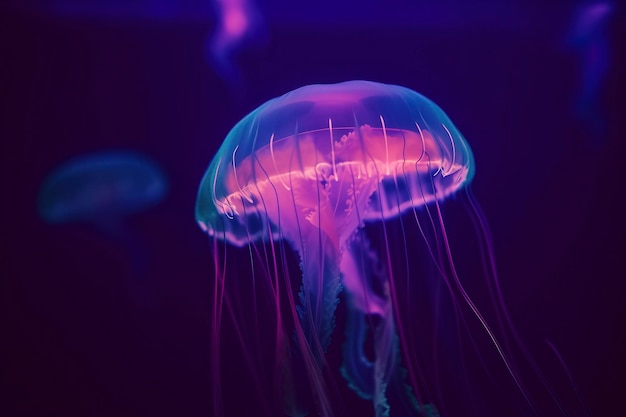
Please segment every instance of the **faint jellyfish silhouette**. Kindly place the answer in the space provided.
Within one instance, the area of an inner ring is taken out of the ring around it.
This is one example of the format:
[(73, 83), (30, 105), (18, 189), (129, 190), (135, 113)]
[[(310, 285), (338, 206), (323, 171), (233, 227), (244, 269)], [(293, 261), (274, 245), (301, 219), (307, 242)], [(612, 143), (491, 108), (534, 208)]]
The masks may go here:
[(217, 14), (217, 25), (213, 34), (207, 39), (206, 52), (207, 59), (219, 76), (226, 82), (236, 97), (241, 95), (245, 86), (243, 75), (236, 62), (236, 56), (243, 48), (255, 43), (262, 42), (265, 37), (265, 25), (260, 11), (253, 0), (213, 0), (215, 10)]
[(168, 186), (165, 175), (162, 170), (153, 160), (136, 152), (124, 151), (105, 151), (77, 157), (65, 163), (48, 175), (40, 189), (38, 199), (39, 214), (42, 219), (50, 224), (81, 223), (88, 224), (124, 248), (129, 255), (134, 281), (130, 283), (130, 291), (144, 300), (147, 288), (143, 285), (147, 264), (147, 250), (144, 240), (123, 221), (131, 215), (142, 212), (160, 203), (166, 195)]
[(580, 84), (575, 101), (575, 111), (577, 115), (585, 124), (589, 135), (593, 140), (593, 144), (597, 146), (604, 142), (606, 134), (606, 121), (600, 101), (600, 94), (611, 62), (609, 37), (607, 33), (607, 27), (615, 8), (614, 2), (606, 1), (597, 1), (581, 5), (577, 10), (571, 24), (571, 28), (566, 41), (576, 53), (580, 62)]
[[(537, 411), (539, 406), (528, 386), (551, 389), (512, 325), (498, 286), (485, 222), (467, 187), (474, 174), (474, 160), (469, 145), (444, 112), (430, 100), (407, 88), (364, 81), (352, 81), (338, 84), (306, 86), (269, 101), (241, 120), (229, 133), (200, 183), (195, 214), (200, 227), (211, 236), (215, 269), (212, 312), (214, 415), (233, 413), (221, 398), (233, 369), (220, 360), (223, 334), (232, 332), (239, 339), (248, 365), (245, 372), (252, 380), (266, 415), (363, 415), (363, 403), (377, 416), (436, 416), (440, 409), (444, 415), (518, 415), (513, 412)], [(479, 246), (492, 302), (487, 305), (490, 317), (485, 316), (469, 296), (462, 278), (455, 264), (441, 202), (457, 196), (470, 208), (465, 213), (474, 221), (479, 234), (478, 242), (461, 242), (470, 249)], [(332, 369), (336, 360), (331, 337), (336, 326), (344, 330), (340, 367)], [(339, 386), (341, 379), (366, 403), (345, 399)], [(510, 396), (504, 403), (496, 401), (504, 390)], [(293, 273), (293, 265), (299, 261), (301, 276)], [(531, 376), (520, 370), (521, 364), (531, 369)], [(477, 371), (470, 360), (482, 364)], [(227, 317), (232, 327), (221, 324)], [(429, 319), (439, 324), (424, 326)], [(250, 257), (246, 267), (242, 256)]]

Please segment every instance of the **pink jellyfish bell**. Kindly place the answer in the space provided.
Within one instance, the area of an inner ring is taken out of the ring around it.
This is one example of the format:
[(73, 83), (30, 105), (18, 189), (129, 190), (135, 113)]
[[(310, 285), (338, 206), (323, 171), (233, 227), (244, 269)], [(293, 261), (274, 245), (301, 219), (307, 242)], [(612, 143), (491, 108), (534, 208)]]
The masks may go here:
[[(435, 273), (449, 290), (457, 325), (470, 331), (463, 308), (478, 320), (516, 385), (524, 392), (517, 369), (509, 362), (506, 350), (461, 285), (451, 257), (439, 203), (468, 185), (474, 174), (474, 161), (469, 145), (444, 112), (430, 100), (408, 88), (365, 81), (353, 81), (336, 84), (306, 86), (269, 101), (242, 119), (230, 132), (201, 180), (196, 207), (196, 220), (213, 241), (216, 277), (213, 304), (213, 335), (214, 401), (216, 414), (229, 414), (222, 394), (235, 367), (221, 361), (224, 332), (238, 339), (244, 354), (246, 371), (266, 415), (319, 416), (359, 415), (341, 389), (347, 385), (378, 416), (435, 416), (443, 406), (445, 391), (429, 388), (428, 377), (439, 378), (439, 371), (424, 371), (415, 343), (427, 343), (429, 339), (416, 333), (414, 304), (423, 296), (416, 288), (421, 274), (397, 267), (388, 241), (406, 239), (410, 235), (422, 237)], [(382, 246), (367, 234), (368, 225), (385, 223), (402, 218), (401, 234), (383, 227)], [(233, 324), (227, 330), (222, 322), (225, 307)], [(345, 337), (331, 337), (336, 327), (341, 328)], [(403, 225), (411, 221), (418, 226), (410, 230)], [(412, 261), (408, 249), (402, 264)], [(298, 261), (301, 273), (293, 274)], [(236, 264), (227, 268), (229, 259)]]
[[(280, 301), (279, 291), (287, 291), (288, 309), (276, 305), (271, 320), (263, 322), (264, 334), (273, 339), (273, 351), (290, 355), (276, 354), (273, 360), (279, 363), (292, 361), (298, 364), (281, 364), (282, 374), (279, 379), (298, 380), (288, 391), (313, 393), (310, 401), (294, 398), (285, 400), (287, 415), (298, 415), (303, 408), (316, 407), (320, 415), (331, 416), (335, 405), (327, 379), (324, 375), (325, 357), (335, 325), (335, 313), (340, 291), (345, 290), (349, 320), (345, 359), (341, 372), (358, 395), (373, 400), (375, 409), (389, 410), (386, 392), (400, 362), (399, 346), (405, 345), (394, 318), (394, 283), (387, 271), (373, 272), (372, 265), (378, 263), (362, 231), (366, 222), (384, 221), (448, 196), (470, 181), (473, 173), (473, 158), (466, 141), (441, 109), (422, 95), (403, 87), (364, 81), (351, 81), (338, 84), (305, 86), (267, 102), (240, 121), (228, 135), (202, 180), (196, 206), (196, 218), (201, 228), (214, 238), (236, 246), (252, 246), (251, 255), (270, 256), (269, 264), (282, 269), (281, 252), (261, 250), (261, 242), (287, 242), (299, 257), (302, 276), (299, 281), (290, 276), (270, 278), (271, 293)], [(363, 353), (367, 319), (372, 316), (378, 317), (376, 326), (375, 357), (370, 360)], [(227, 277), (217, 267), (218, 295), (229, 297)], [(300, 368), (305, 375), (289, 375), (290, 371)], [(216, 311), (215, 320), (220, 321), (221, 311)], [(216, 309), (223, 305), (221, 299), (216, 301)], [(265, 264), (265, 270), (271, 275), (270, 266)]]

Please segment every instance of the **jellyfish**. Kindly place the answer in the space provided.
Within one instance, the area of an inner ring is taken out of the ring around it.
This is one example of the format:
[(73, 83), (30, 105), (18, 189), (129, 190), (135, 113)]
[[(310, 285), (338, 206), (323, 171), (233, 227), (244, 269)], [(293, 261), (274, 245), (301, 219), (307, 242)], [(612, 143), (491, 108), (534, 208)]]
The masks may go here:
[(602, 90), (610, 65), (611, 58), (610, 53), (611, 47), (608, 34), (608, 25), (615, 10), (615, 5), (609, 1), (599, 1), (586, 4), (579, 7), (574, 17), (568, 39), (571, 48), (575, 50), (577, 57), (580, 62), (580, 84), (575, 102), (575, 108), (577, 115), (585, 124), (596, 145), (602, 143), (606, 133), (606, 125), (605, 116), (602, 111), (600, 101)]
[(255, 42), (262, 41), (266, 36), (264, 24), (261, 13), (253, 0), (214, 0), (214, 6), (218, 16), (217, 27), (214, 34), (208, 39), (205, 48), (208, 61), (217, 73), (235, 93), (240, 95), (244, 86), (243, 74), (236, 64), (235, 59), (237, 52)]
[[(263, 104), (240, 121), (227, 136), (200, 183), (196, 205), (196, 221), (212, 243), (215, 272), (212, 303), (214, 415), (234, 415), (223, 393), (237, 366), (221, 357), (233, 351), (222, 338), (240, 342), (246, 371), (265, 415), (334, 416), (542, 415), (528, 386), (543, 386), (552, 400), (557, 398), (512, 325), (495, 277), (486, 223), (468, 188), (475, 171), (471, 147), (445, 113), (433, 102), (409, 88), (366, 81), (352, 81), (335, 84), (305, 86)], [(484, 262), (491, 301), (485, 314), (469, 294), (462, 271), (457, 269), (443, 207), (462, 197), (472, 225), (480, 234), (476, 263)]]
[(142, 212), (160, 203), (167, 193), (167, 183), (165, 175), (157, 163), (151, 159), (139, 153), (130, 151), (104, 151), (80, 156), (63, 164), (48, 175), (41, 186), (38, 197), (38, 206), (40, 218), (50, 224), (80, 223), (88, 225), (126, 250), (130, 255), (132, 275), (135, 280), (131, 284), (131, 291), (136, 294), (145, 294), (146, 287), (139, 284), (145, 274), (147, 259), (146, 246), (141, 237), (126, 224), (125, 220), (134, 214)]

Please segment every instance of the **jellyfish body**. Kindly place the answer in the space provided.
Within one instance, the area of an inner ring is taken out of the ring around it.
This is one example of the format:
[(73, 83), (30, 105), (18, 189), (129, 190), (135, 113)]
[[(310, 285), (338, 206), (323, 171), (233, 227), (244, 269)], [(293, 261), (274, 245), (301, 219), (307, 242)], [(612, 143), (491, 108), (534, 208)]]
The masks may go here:
[(133, 152), (115, 152), (111, 151), (82, 156), (66, 163), (50, 174), (42, 185), (39, 196), (39, 211), (42, 218), (50, 223), (60, 223), (81, 221), (92, 223), (116, 222), (133, 213), (140, 212), (157, 204), (164, 198), (167, 188), (163, 173), (156, 163), (148, 158)]
[(606, 134), (606, 125), (605, 116), (602, 111), (600, 100), (603, 85), (607, 75), (611, 58), (610, 53), (611, 47), (608, 34), (608, 25), (616, 6), (610, 1), (599, 1), (587, 3), (581, 6), (574, 17), (568, 41), (577, 54), (580, 62), (580, 69), (581, 77), (575, 104), (577, 114), (585, 123), (593, 140), (599, 145)]
[[(138, 153), (126, 151), (107, 151), (81, 156), (65, 163), (51, 173), (42, 184), (38, 198), (39, 216), (48, 223), (54, 224), (77, 223), (87, 224), (126, 249), (130, 254), (133, 275), (137, 280), (144, 275), (147, 255), (141, 238), (127, 226), (123, 224), (125, 219), (134, 214), (142, 212), (160, 203), (167, 193), (167, 181), (161, 168), (151, 159)], [(143, 292), (145, 288), (136, 289)]]
[[(273, 374), (269, 393), (260, 373), (251, 372), (269, 415), (279, 415), (269, 399), (278, 396), (282, 412), (290, 416), (313, 415), (361, 415), (342, 399), (337, 381), (341, 379), (360, 397), (370, 401), (375, 416), (435, 416), (443, 406), (438, 389), (428, 389), (427, 374), (420, 369), (416, 343), (430, 344), (413, 332), (416, 308), (423, 296), (416, 291), (417, 282), (427, 277), (409, 273), (411, 258), (405, 244), (406, 268), (397, 266), (391, 243), (419, 236), (425, 241), (424, 251), (432, 262), (438, 281), (449, 290), (455, 324), (469, 334), (470, 343), (475, 343), (467, 322), (468, 313), (484, 330), (494, 352), (505, 365), (507, 375), (526, 397), (526, 392), (508, 352), (465, 291), (455, 270), (439, 203), (467, 187), (474, 174), (474, 160), (469, 145), (444, 112), (430, 100), (407, 88), (364, 81), (351, 81), (338, 84), (305, 86), (266, 103), (240, 121), (230, 132), (200, 183), (195, 214), (200, 227), (213, 238), (216, 277), (213, 302), (215, 414), (224, 413), (220, 397), (220, 343), (222, 308), (229, 310), (241, 344), (259, 349), (270, 339), (269, 356), (244, 350), (250, 365), (258, 361), (271, 363), (259, 366)], [(249, 248), (251, 273), (228, 274), (226, 269), (228, 246)], [(344, 330), (339, 378), (333, 377), (331, 345), (337, 338), (336, 325)], [(290, 273), (286, 245), (297, 254), (302, 277)], [(372, 224), (382, 225), (381, 240), (373, 241), (366, 229)], [(246, 309), (247, 280), (252, 281), (252, 312)], [(501, 330), (509, 325), (507, 314), (497, 314)], [(441, 346), (430, 342), (435, 363)], [(417, 227), (410, 229), (404, 227), (407, 217), (416, 221)], [(387, 223), (400, 220), (400, 229), (387, 228)], [(263, 310), (272, 314), (265, 320), (258, 317)], [(253, 316), (252, 328), (244, 322)], [(218, 250), (219, 240), (227, 243)], [(264, 293), (272, 302), (261, 300)]]
[(265, 27), (261, 14), (253, 0), (214, 0), (214, 6), (217, 16), (217, 24), (215, 32), (207, 41), (206, 48), (206, 57), (216, 72), (228, 85), (234, 91), (240, 95), (243, 86), (243, 75), (236, 62), (236, 54), (242, 49), (255, 42), (261, 41), (265, 36)]

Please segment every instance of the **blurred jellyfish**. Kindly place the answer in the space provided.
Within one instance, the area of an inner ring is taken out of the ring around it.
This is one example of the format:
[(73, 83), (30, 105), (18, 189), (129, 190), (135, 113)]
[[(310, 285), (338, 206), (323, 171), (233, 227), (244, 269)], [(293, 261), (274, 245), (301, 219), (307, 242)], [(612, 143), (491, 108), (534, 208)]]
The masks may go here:
[[(213, 373), (215, 415), (232, 415), (220, 392), (228, 389), (224, 375), (232, 376), (234, 369), (220, 359), (221, 339), (226, 329), (238, 336), (248, 365), (246, 373), (253, 381), (266, 415), (367, 416), (357, 407), (365, 405), (377, 416), (487, 415), (540, 415), (540, 400), (534, 397), (534, 389), (553, 393), (511, 323), (497, 285), (485, 222), (467, 187), (474, 175), (474, 160), (469, 145), (444, 112), (430, 100), (408, 88), (363, 81), (352, 81), (338, 84), (305, 86), (265, 103), (240, 121), (231, 131), (201, 181), (196, 206), (196, 220), (212, 241), (215, 270), (213, 302)], [(490, 317), (481, 312), (464, 287), (478, 278), (464, 277), (453, 257), (449, 231), (443, 219), (444, 203), (460, 199), (465, 203), (480, 235), (478, 240), (464, 239), (456, 249), (481, 247), (477, 261), (483, 256), (492, 302), (487, 305)], [(344, 396), (339, 388), (342, 381), (355, 393), (355, 401)], [(332, 340), (341, 345), (341, 365), (336, 365)], [(333, 333), (336, 326), (344, 332), (345, 340)], [(300, 273), (292, 273), (299, 262)]]
[(147, 260), (146, 246), (138, 234), (133, 232), (123, 221), (131, 215), (142, 212), (160, 203), (167, 193), (167, 182), (161, 168), (149, 158), (138, 153), (126, 151), (107, 151), (78, 157), (62, 165), (50, 174), (42, 184), (38, 198), (39, 216), (45, 221), (52, 224), (77, 223), (88, 224), (126, 249), (130, 256), (133, 276), (137, 281), (130, 284), (138, 286), (132, 291), (143, 291), (140, 281), (144, 278)]
[(603, 141), (606, 134), (606, 123), (599, 101), (603, 83), (609, 67), (610, 57), (610, 51), (609, 38), (607, 32), (607, 26), (615, 7), (611, 1), (599, 1), (585, 4), (579, 8), (573, 19), (568, 42), (577, 53), (580, 63), (581, 72), (580, 77), (580, 85), (575, 102), (575, 110), (577, 114), (586, 125), (590, 135), (596, 145)]
[(260, 12), (256, 6), (254, 0), (214, 0), (218, 20), (216, 29), (207, 42), (207, 58), (220, 77), (227, 82), (236, 94), (241, 93), (243, 86), (243, 77), (235, 61), (235, 54), (245, 46), (256, 41), (262, 40), (265, 34), (264, 24)]

